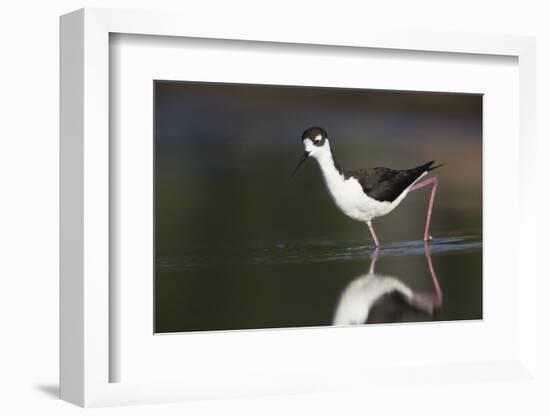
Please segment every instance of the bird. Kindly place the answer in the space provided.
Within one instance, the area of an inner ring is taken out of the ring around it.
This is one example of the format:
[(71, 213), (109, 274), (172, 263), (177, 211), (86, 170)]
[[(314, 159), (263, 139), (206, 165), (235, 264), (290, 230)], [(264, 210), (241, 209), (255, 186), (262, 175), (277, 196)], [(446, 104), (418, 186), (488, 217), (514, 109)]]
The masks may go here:
[(333, 316), (332, 325), (359, 325), (367, 322), (373, 307), (378, 304), (384, 303), (386, 296), (395, 294), (404, 301), (403, 309), (408, 306), (431, 315), (443, 305), (443, 294), (432, 263), (430, 249), (425, 241), (424, 250), (430, 274), (434, 288), (434, 293), (422, 292), (411, 289), (400, 279), (394, 276), (384, 275), (374, 272), (380, 249), (376, 248), (372, 254), (370, 266), (368, 272), (360, 275), (351, 281), (342, 292)]
[(433, 206), (438, 185), (437, 176), (422, 179), (429, 173), (444, 164), (434, 165), (435, 161), (431, 161), (409, 169), (393, 169), (385, 167), (363, 168), (352, 170), (345, 170), (341, 169), (334, 156), (326, 130), (316, 126), (305, 129), (301, 138), (305, 150), (292, 174), (292, 177), (307, 159), (312, 158), (316, 160), (320, 168), (323, 179), (330, 197), (338, 208), (347, 216), (353, 219), (367, 224), (371, 234), (375, 247), (379, 247), (380, 243), (372, 224), (373, 219), (389, 214), (401, 203), (408, 193), (427, 186), (431, 186), (431, 191), (423, 237), (424, 241), (431, 241), (430, 226)]

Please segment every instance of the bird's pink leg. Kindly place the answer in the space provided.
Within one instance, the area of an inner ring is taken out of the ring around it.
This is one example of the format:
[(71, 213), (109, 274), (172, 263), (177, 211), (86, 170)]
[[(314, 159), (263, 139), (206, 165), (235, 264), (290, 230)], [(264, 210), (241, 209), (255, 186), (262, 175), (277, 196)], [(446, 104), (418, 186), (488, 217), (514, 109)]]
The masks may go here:
[(373, 239), (376, 247), (379, 247), (380, 245), (374, 230), (372, 226), (372, 225), (371, 221), (368, 221), (367, 224), (371, 233)]
[(428, 207), (427, 217), (425, 226), (424, 241), (428, 241), (432, 238), (429, 234), (430, 223), (431, 219), (432, 210), (436, 192), (438, 183), (437, 177), (432, 177), (421, 182), (414, 184), (408, 191), (414, 191), (428, 185), (432, 185), (432, 189)]

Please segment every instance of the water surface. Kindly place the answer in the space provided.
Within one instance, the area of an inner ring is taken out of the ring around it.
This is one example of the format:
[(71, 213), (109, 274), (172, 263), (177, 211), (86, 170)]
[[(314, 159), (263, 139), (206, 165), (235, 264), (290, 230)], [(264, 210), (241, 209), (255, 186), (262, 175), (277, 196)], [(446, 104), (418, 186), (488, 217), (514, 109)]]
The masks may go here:
[[(373, 323), (482, 319), (481, 241), (474, 236), (436, 238), (427, 246), (420, 240), (390, 243), (379, 250), (374, 271), (369, 272), (376, 252), (373, 246), (360, 241), (281, 242), (268, 246), (196, 247), (183, 247), (180, 253), (171, 257), (159, 257), (157, 261), (157, 302), (163, 302), (156, 319), (158, 332), (297, 327)], [(361, 288), (354, 291), (350, 286), (360, 286), (364, 280), (369, 286), (369, 280), (377, 279), (371, 286), (379, 286), (372, 290)], [(415, 295), (420, 299), (434, 298), (433, 304), (411, 301), (409, 294)], [(359, 311), (344, 318), (343, 310)], [(389, 290), (385, 292), (379, 287), (390, 282)], [(434, 273), (432, 277), (429, 260)]]

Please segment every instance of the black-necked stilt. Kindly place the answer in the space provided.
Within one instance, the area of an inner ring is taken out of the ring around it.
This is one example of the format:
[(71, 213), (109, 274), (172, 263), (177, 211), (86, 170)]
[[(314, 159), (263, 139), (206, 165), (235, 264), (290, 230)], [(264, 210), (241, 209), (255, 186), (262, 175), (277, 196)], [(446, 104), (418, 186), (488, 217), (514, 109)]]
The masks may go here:
[(430, 274), (434, 288), (434, 293), (418, 292), (413, 290), (397, 277), (379, 274), (375, 273), (375, 266), (379, 253), (379, 248), (375, 249), (372, 255), (369, 271), (351, 281), (342, 292), (333, 319), (332, 325), (352, 325), (363, 324), (367, 322), (372, 307), (376, 304), (386, 295), (397, 294), (411, 307), (432, 314), (436, 308), (442, 307), (443, 296), (432, 262), (428, 244), (424, 242), (424, 248)]
[(383, 167), (367, 168), (345, 171), (340, 168), (333, 155), (326, 131), (319, 127), (311, 127), (304, 131), (301, 139), (305, 148), (305, 151), (294, 172), (310, 157), (316, 158), (329, 194), (339, 209), (347, 216), (358, 221), (365, 222), (369, 228), (376, 247), (380, 245), (372, 225), (372, 219), (388, 214), (404, 199), (408, 192), (413, 191), (428, 185), (432, 185), (423, 240), (427, 241), (431, 239), (429, 231), (432, 209), (438, 182), (435, 176), (420, 182), (418, 181), (430, 171), (442, 165), (433, 166), (434, 160), (412, 169), (397, 170)]

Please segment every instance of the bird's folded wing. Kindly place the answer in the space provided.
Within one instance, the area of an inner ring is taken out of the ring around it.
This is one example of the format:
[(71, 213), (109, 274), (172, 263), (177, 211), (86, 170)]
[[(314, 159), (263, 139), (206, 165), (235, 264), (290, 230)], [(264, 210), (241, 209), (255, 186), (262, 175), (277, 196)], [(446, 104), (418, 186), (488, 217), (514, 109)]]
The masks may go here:
[(428, 164), (414, 168), (405, 170), (396, 170), (387, 168), (379, 167), (367, 169), (361, 169), (347, 173), (352, 176), (357, 179), (366, 195), (381, 202), (392, 202), (396, 199), (412, 184), (425, 172), (429, 169)]

